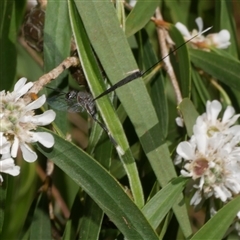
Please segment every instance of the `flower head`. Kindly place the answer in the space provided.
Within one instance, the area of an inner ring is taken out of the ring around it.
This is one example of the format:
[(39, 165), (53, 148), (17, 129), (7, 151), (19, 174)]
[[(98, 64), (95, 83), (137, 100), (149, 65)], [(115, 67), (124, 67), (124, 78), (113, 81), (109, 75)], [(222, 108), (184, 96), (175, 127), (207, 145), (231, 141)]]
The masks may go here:
[(198, 131), (202, 131), (203, 132), (209, 137), (213, 136), (215, 133), (219, 133), (226, 135), (234, 134), (235, 135), (239, 135), (240, 133), (240, 126), (238, 125), (233, 126), (237, 120), (240, 116), (240, 114), (235, 115), (235, 111), (233, 107), (232, 106), (228, 106), (224, 112), (222, 118), (219, 118), (219, 115), (222, 109), (222, 106), (220, 102), (216, 100), (215, 100), (211, 102), (207, 100), (206, 109), (206, 113), (204, 113), (200, 116), (197, 118), (196, 123), (193, 129), (194, 133)]
[(203, 29), (203, 21), (201, 17), (198, 17), (195, 21), (198, 27), (198, 30), (194, 29), (191, 33), (186, 26), (179, 22), (175, 23), (177, 24), (175, 25), (184, 37), (186, 41), (199, 34), (197, 37), (193, 38), (190, 42), (192, 47), (195, 48), (200, 48), (205, 50), (209, 50), (212, 47), (223, 49), (227, 48), (231, 43), (229, 42), (230, 38), (230, 34), (228, 30), (223, 29), (218, 33), (210, 34), (205, 37), (201, 33)]
[(180, 171), (183, 176), (192, 178), (194, 185), (194, 194), (190, 203), (196, 206), (206, 199), (212, 196), (219, 199), (223, 202), (231, 199), (233, 195), (240, 193), (240, 149), (239, 145), (240, 139), (240, 126), (238, 125), (232, 126), (240, 115), (234, 115), (234, 109), (229, 106), (224, 112), (222, 120), (217, 118), (220, 112), (222, 107), (220, 103), (215, 100), (206, 104), (206, 113), (205, 113), (198, 117), (197, 121), (193, 128), (194, 135), (189, 140), (180, 143), (177, 148), (178, 158), (181, 157), (183, 160), (183, 169)]
[(52, 135), (48, 133), (35, 131), (38, 126), (43, 126), (49, 124), (54, 120), (56, 115), (54, 111), (52, 110), (45, 111), (44, 113), (39, 115), (35, 115), (34, 110), (39, 108), (45, 103), (46, 99), (45, 95), (43, 95), (34, 101), (30, 103), (26, 102), (23, 96), (32, 87), (33, 83), (26, 83), (27, 79), (26, 78), (22, 78), (15, 84), (13, 92), (0, 91), (0, 110), (1, 108), (0, 117), (1, 124), (0, 127), (0, 154), (6, 153), (10, 153), (11, 157), (15, 158), (17, 155), (17, 151), (20, 146), (23, 156), (26, 161), (31, 162), (35, 161), (37, 158), (37, 154), (30, 148), (29, 144), (35, 142), (39, 142), (43, 145), (48, 148), (52, 147), (54, 143), (54, 139)]

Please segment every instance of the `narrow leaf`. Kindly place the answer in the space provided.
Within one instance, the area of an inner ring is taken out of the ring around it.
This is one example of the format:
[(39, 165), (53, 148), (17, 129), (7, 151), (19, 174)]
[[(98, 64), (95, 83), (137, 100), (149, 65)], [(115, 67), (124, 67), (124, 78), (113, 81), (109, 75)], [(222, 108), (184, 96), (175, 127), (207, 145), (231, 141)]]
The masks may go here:
[[(233, 3), (228, 1), (217, 1), (215, 2), (216, 6), (216, 21), (215, 21), (219, 31), (223, 29), (225, 29), (229, 31), (231, 37), (230, 40), (231, 43), (227, 50), (228, 53), (231, 53), (231, 55), (237, 57), (239, 53), (236, 38), (237, 40), (236, 27), (234, 20), (233, 11)], [(236, 10), (237, 11), (240, 9)]]
[[(182, 95), (183, 98), (188, 97), (190, 97), (191, 83), (191, 77), (190, 79), (191, 73), (191, 68), (190, 61), (187, 48), (186, 44), (180, 47), (174, 55), (171, 55), (172, 62), (177, 79), (179, 82), (180, 87)], [(184, 43), (184, 39), (181, 34), (176, 28), (174, 25), (171, 25), (170, 29), (170, 35), (175, 44), (175, 48), (183, 44)]]
[(220, 57), (216, 54), (211, 52), (207, 52), (200, 50), (193, 49), (189, 49), (191, 60), (193, 62), (195, 66), (200, 68), (204, 71), (211, 75), (225, 84), (233, 88), (240, 90), (240, 75), (238, 74), (240, 66), (240, 62), (238, 60), (234, 60), (227, 57), (222, 56)]
[(0, 207), (0, 235), (1, 237), (2, 229), (3, 227), (5, 214), (6, 208), (4, 207), (6, 203), (7, 190), (8, 182), (8, 178), (6, 175), (4, 182), (0, 188), (0, 204), (1, 202)]
[(198, 116), (198, 113), (195, 108), (192, 102), (188, 99), (183, 99), (179, 106), (179, 110), (181, 111), (184, 121), (184, 123), (186, 127), (188, 136), (191, 137), (193, 134), (193, 127), (195, 123)]
[(47, 195), (43, 193), (43, 194), (40, 195), (38, 201), (36, 208), (34, 212), (33, 220), (30, 227), (30, 234), (29, 239), (38, 240), (47, 239), (51, 239), (51, 225), (48, 213), (48, 202)]
[[(119, 154), (120, 159), (123, 161), (125, 170), (128, 176), (129, 181), (134, 200), (139, 207), (142, 207), (144, 203), (142, 187), (140, 181), (138, 172), (135, 161), (133, 157), (122, 127), (120, 122), (108, 98), (103, 98), (98, 100), (99, 104), (97, 104), (102, 117), (108, 129), (113, 137), (124, 152), (124, 154)], [(83, 67), (85, 75), (88, 80), (89, 86), (93, 95), (97, 95), (103, 92), (103, 83), (99, 80), (102, 78), (90, 45), (89, 40), (87, 36), (81, 21), (72, 1), (69, 1), (71, 22), (77, 44), (79, 56), (82, 62)], [(85, 13), (80, 5), (80, 1), (76, 1), (76, 6), (78, 10), (81, 14)]]
[(238, 196), (227, 204), (221, 209), (203, 226), (191, 239), (191, 240), (204, 239), (223, 239), (224, 235), (225, 234), (227, 230), (233, 222), (233, 220), (236, 216), (240, 208), (240, 196)]
[(149, 21), (152, 16), (153, 16), (156, 9), (159, 6), (160, 0), (154, 1), (142, 0), (137, 2), (135, 6), (132, 10), (128, 16), (126, 20), (126, 29), (125, 33), (127, 37), (128, 37), (134, 34), (145, 26)]
[(152, 198), (150, 200), (144, 207), (142, 210), (144, 214), (153, 228), (156, 229), (166, 215), (170, 210), (176, 201), (177, 201), (178, 197), (184, 188), (185, 185), (187, 181), (187, 179), (181, 178), (177, 178), (172, 181), (172, 182), (168, 184), (162, 189)]
[[(66, 1), (58, 1), (50, 0), (48, 2), (45, 19), (44, 30), (44, 71), (48, 72), (59, 65), (62, 61), (70, 55), (71, 30), (68, 13), (68, 7)], [(56, 111), (57, 115), (55, 122), (61, 130), (65, 135), (68, 129), (67, 120), (67, 116), (65, 112), (60, 111)], [(54, 88), (59, 88), (64, 91), (67, 86), (67, 79), (68, 72), (63, 70), (63, 73), (56, 79), (50, 83), (50, 86)], [(49, 94), (53, 90), (47, 89)]]
[(0, 90), (5, 90), (9, 91), (13, 84), (16, 72), (16, 47), (15, 47), (17, 36), (16, 16), (16, 12), (15, 1), (2, 0), (0, 3), (0, 44), (1, 48), (0, 55), (0, 74), (1, 78), (0, 85)]
[[(79, 239), (83, 240), (86, 239), (86, 240), (90, 239), (94, 240), (95, 239), (99, 239), (99, 234), (101, 229), (103, 217), (104, 214), (102, 210), (94, 201), (94, 200), (87, 196), (85, 200), (85, 204), (84, 208), (83, 217), (81, 220), (80, 228)], [(98, 162), (108, 170), (109, 168), (111, 156), (112, 151), (108, 150), (112, 148), (112, 145), (110, 141), (105, 141), (104, 143), (97, 147), (96, 151), (95, 152), (95, 157), (100, 161)]]
[(108, 216), (124, 235), (128, 239), (157, 239), (157, 236), (139, 209), (126, 194), (119, 184), (99, 163), (73, 144), (61, 138), (55, 134), (51, 133), (55, 139), (55, 144), (52, 150), (42, 148), (38, 146), (39, 151), (49, 158), (68, 175), (89, 195)]

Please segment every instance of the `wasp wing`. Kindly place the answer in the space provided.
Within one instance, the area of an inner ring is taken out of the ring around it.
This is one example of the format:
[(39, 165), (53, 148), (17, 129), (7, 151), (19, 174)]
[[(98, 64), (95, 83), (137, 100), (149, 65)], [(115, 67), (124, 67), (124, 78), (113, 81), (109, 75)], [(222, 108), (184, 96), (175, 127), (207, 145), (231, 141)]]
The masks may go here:
[(47, 102), (50, 107), (57, 110), (69, 112), (81, 112), (84, 110), (81, 106), (77, 101), (76, 98), (72, 99), (67, 99), (65, 95), (67, 94), (63, 93), (65, 94), (62, 93), (55, 95), (51, 97), (47, 98)]

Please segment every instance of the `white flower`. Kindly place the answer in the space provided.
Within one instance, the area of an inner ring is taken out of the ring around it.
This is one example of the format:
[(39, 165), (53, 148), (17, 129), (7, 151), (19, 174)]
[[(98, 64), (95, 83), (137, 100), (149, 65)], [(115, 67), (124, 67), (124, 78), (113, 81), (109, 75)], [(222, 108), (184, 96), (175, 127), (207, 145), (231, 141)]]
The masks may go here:
[(237, 142), (234, 137), (229, 140), (223, 135), (221, 133), (213, 135), (215, 136), (210, 138), (200, 132), (197, 134), (193, 135), (190, 141), (181, 142), (177, 148), (177, 152), (184, 160), (184, 169), (180, 171), (182, 175), (186, 177), (191, 177), (194, 181), (194, 187), (196, 191), (191, 201), (191, 205), (197, 205), (204, 199), (214, 196), (224, 202), (225, 202), (234, 195), (240, 193), (240, 149), (236, 143)]
[(0, 153), (6, 151), (7, 147), (6, 146), (9, 142), (11, 146), (9, 150), (14, 159), (17, 155), (17, 151), (20, 146), (23, 156), (26, 161), (31, 162), (35, 161), (37, 158), (37, 154), (30, 148), (28, 144), (35, 142), (39, 142), (43, 145), (48, 148), (52, 147), (54, 143), (54, 139), (52, 135), (48, 133), (42, 132), (34, 132), (38, 126), (43, 126), (49, 124), (54, 120), (56, 115), (54, 111), (52, 110), (45, 111), (44, 113), (36, 116), (33, 110), (40, 108), (45, 102), (47, 98), (43, 95), (31, 103), (27, 103), (23, 97), (33, 85), (34, 84), (30, 82), (26, 84), (27, 78), (22, 78), (15, 84), (13, 92), (0, 91), (0, 109), (1, 107), (0, 119), (1, 123), (0, 128)]
[(232, 106), (228, 106), (223, 114), (222, 119), (218, 118), (220, 113), (222, 109), (222, 106), (220, 102), (216, 100), (215, 100), (211, 102), (207, 100), (206, 109), (206, 113), (205, 113), (198, 117), (195, 125), (193, 129), (194, 133), (198, 131), (202, 131), (204, 133), (209, 137), (213, 136), (216, 133), (221, 132), (222, 134), (229, 135), (236, 135), (234, 136), (240, 135), (240, 126), (238, 125), (233, 126), (237, 120), (240, 116), (240, 114), (233, 115), (235, 114), (235, 110)]
[(203, 29), (203, 22), (201, 17), (200, 17), (195, 20), (195, 21), (198, 27), (198, 30), (195, 29), (191, 32), (189, 32), (189, 31), (185, 25), (179, 22), (178, 22), (175, 24), (176, 28), (180, 31), (183, 36), (184, 36), (185, 40), (187, 40), (193, 37), (198, 34), (200, 34), (200, 35), (195, 38), (190, 42), (195, 43), (204, 41), (204, 39), (206, 38), (199, 33), (201, 33)]
[(194, 125), (193, 130), (194, 135), (187, 141), (181, 142), (177, 147), (177, 155), (176, 159), (183, 158), (183, 169), (181, 170), (181, 174), (186, 177), (190, 177), (194, 182), (194, 190), (195, 192), (191, 200), (190, 204), (194, 205), (198, 205), (208, 198), (213, 197), (220, 199), (224, 203), (229, 200), (235, 195), (240, 193), (240, 125), (233, 125), (237, 120), (240, 115), (239, 114), (235, 115), (234, 107), (228, 106), (223, 114), (222, 119), (218, 118), (222, 108), (221, 103), (216, 100), (211, 102), (209, 100), (206, 105), (206, 112), (197, 118), (196, 124)]
[(231, 43), (229, 42), (230, 38), (230, 34), (228, 30), (224, 29), (219, 32), (220, 33), (211, 34), (207, 35), (206, 40), (207, 41), (209, 46), (212, 46), (221, 49), (226, 49)]
[(198, 30), (195, 29), (191, 32), (190, 33), (186, 26), (179, 22), (178, 21), (175, 25), (184, 37), (186, 41), (198, 34), (200, 34), (198, 36), (194, 38), (190, 41), (193, 48), (200, 48), (206, 50), (211, 49), (209, 48), (213, 47), (221, 49), (227, 48), (231, 43), (229, 42), (230, 38), (230, 34), (229, 31), (224, 29), (217, 33), (210, 34), (205, 37), (201, 34), (201, 33), (203, 29), (203, 21), (201, 17), (198, 17), (195, 21), (198, 27)]

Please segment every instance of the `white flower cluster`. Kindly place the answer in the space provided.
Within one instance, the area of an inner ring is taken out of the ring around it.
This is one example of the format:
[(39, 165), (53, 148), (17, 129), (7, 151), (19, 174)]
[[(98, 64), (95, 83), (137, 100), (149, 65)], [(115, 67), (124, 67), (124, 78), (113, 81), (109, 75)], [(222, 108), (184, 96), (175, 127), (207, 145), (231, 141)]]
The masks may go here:
[(200, 34), (202, 32), (203, 28), (203, 21), (201, 17), (198, 17), (195, 21), (198, 27), (198, 32), (195, 28), (192, 32), (189, 32), (186, 26), (179, 22), (175, 23), (177, 24), (175, 25), (184, 37), (186, 41), (190, 39), (194, 36), (198, 34), (199, 34), (197, 37), (193, 38), (190, 42), (193, 48), (200, 48), (206, 50), (210, 49), (212, 47), (223, 49), (227, 48), (231, 43), (229, 42), (230, 38), (230, 34), (228, 30), (224, 29), (222, 30), (218, 33), (210, 34), (205, 37), (204, 36)]
[(197, 118), (196, 123), (193, 128), (193, 135), (189, 141), (181, 142), (177, 147), (177, 159), (181, 158), (183, 161), (183, 169), (181, 170), (181, 174), (186, 177), (191, 177), (194, 182), (194, 190), (195, 192), (191, 200), (190, 204), (196, 206), (201, 203), (206, 199), (212, 197), (220, 199), (222, 202), (226, 202), (232, 198), (235, 195), (240, 193), (240, 125), (234, 125), (240, 115), (240, 114), (235, 115), (235, 111), (233, 107), (229, 106), (226, 109), (221, 119), (218, 117), (222, 109), (222, 105), (219, 101), (215, 100), (211, 102), (209, 100), (206, 105), (206, 112)]
[[(5, 90), (0, 92), (0, 110), (1, 108), (0, 117), (0, 152), (1, 156), (0, 161), (0, 171), (15, 176), (19, 174), (20, 170), (20, 166), (15, 166), (13, 158), (16, 158), (19, 147), (23, 155), (23, 159), (29, 162), (34, 162), (37, 158), (37, 154), (27, 145), (36, 142), (40, 142), (44, 146), (48, 148), (52, 147), (54, 143), (54, 139), (51, 134), (44, 132), (36, 132), (31, 130), (36, 130), (37, 126), (42, 126), (50, 124), (54, 120), (56, 115), (53, 110), (48, 110), (39, 115), (35, 115), (34, 110), (40, 108), (45, 103), (46, 99), (45, 95), (43, 95), (31, 103), (27, 103), (23, 97), (33, 85), (32, 81), (26, 84), (27, 78), (22, 78), (15, 84), (13, 92), (5, 92)], [(0, 176), (0, 182), (4, 180), (0, 174)]]

